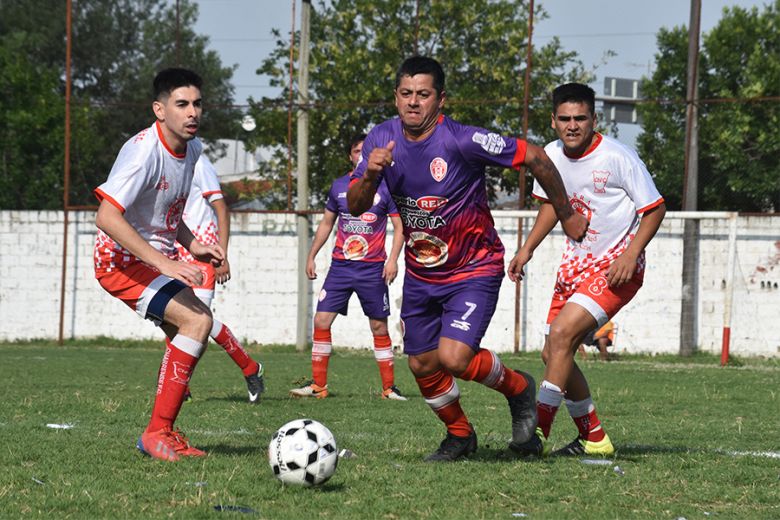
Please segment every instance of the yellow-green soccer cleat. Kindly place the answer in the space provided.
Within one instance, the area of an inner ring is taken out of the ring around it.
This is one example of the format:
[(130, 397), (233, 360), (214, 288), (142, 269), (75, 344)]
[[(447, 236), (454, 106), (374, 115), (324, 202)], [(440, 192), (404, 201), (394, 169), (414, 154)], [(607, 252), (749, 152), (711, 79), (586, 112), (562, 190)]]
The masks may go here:
[(615, 453), (614, 447), (606, 433), (604, 437), (600, 442), (589, 441), (578, 437), (566, 446), (554, 452), (553, 456), (568, 456), (593, 455), (607, 457)]

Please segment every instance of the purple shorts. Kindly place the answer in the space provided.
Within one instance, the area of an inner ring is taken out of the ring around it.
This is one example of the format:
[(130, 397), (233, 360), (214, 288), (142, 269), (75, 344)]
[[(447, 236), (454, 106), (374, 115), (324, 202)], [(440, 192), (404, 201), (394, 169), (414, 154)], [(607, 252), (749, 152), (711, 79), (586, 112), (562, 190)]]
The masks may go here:
[(382, 277), (384, 262), (368, 262), (341, 260), (334, 259), (319, 295), (319, 301), (317, 305), (317, 312), (336, 312), (347, 316), (349, 300), (353, 292), (357, 293), (360, 302), (364, 313), (367, 317), (377, 319), (386, 318), (390, 313), (388, 288)]
[(494, 314), (504, 273), (496, 277), (479, 277), (448, 284), (433, 284), (419, 280), (411, 275), (405, 276), (401, 314), (404, 333), (404, 352), (408, 355), (418, 355), (438, 348), (440, 337), (450, 338), (464, 343), (477, 352), (480, 348), (480, 343)]

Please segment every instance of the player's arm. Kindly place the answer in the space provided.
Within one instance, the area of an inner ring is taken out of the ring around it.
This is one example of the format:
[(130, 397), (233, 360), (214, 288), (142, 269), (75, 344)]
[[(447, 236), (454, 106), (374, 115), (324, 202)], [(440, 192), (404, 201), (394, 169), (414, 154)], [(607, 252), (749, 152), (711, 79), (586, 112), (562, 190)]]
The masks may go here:
[(197, 261), (206, 263), (210, 263), (215, 267), (219, 267), (224, 260), (224, 252), (220, 245), (206, 245), (197, 240), (194, 236), (192, 232), (182, 219), (177, 228), (177, 241), (187, 249)]
[(322, 247), (326, 242), (333, 228), (337, 218), (337, 214), (335, 212), (325, 209), (323, 217), (318, 226), (314, 236), (307, 260), (306, 271), (308, 278), (312, 280), (316, 279), (316, 265), (315, 260), (316, 256)]
[(629, 281), (633, 276), (636, 270), (637, 258), (650, 242), (657, 232), (666, 213), (666, 208), (665, 203), (661, 203), (660, 205), (650, 209), (643, 213), (635, 237), (623, 253), (616, 258), (607, 271), (606, 277), (610, 287), (617, 287)]
[(394, 281), (398, 272), (398, 268), (397, 261), (404, 243), (403, 226), (401, 219), (398, 215), (389, 217), (393, 225), (393, 240), (390, 254), (389, 254), (383, 270), (383, 278), (388, 285)]
[(555, 166), (541, 147), (528, 143), (525, 158), (523, 162), (529, 169), (544, 190), (566, 235), (578, 242), (584, 239), (588, 226), (588, 222), (586, 218), (573, 210), (560, 175)]
[(538, 246), (556, 225), (558, 222), (558, 218), (554, 209), (549, 202), (544, 202), (540, 208), (533, 226), (526, 240), (510, 262), (507, 272), (509, 279), (515, 282), (522, 280), (524, 276), (524, 267), (531, 259), (535, 250)]
[(219, 243), (225, 255), (221, 265), (215, 268), (215, 277), (217, 283), (223, 284), (231, 279), (230, 265), (228, 259), (228, 246), (230, 234), (230, 223), (229, 208), (224, 198), (220, 198), (211, 202), (210, 203), (216, 215), (218, 229)]
[(96, 217), (96, 225), (111, 238), (143, 262), (157, 269), (160, 273), (183, 282), (189, 285), (201, 284), (202, 276), (200, 269), (193, 265), (175, 261), (168, 258), (153, 247), (129, 224), (120, 210), (106, 199), (102, 199)]
[(367, 160), (364, 174), (352, 183), (347, 193), (347, 201), (349, 210), (352, 215), (356, 216), (360, 215), (372, 207), (375, 194), (378, 186), (379, 177), (384, 167), (392, 165), (392, 152), (395, 145), (394, 141), (390, 141), (385, 147), (376, 147), (372, 149)]

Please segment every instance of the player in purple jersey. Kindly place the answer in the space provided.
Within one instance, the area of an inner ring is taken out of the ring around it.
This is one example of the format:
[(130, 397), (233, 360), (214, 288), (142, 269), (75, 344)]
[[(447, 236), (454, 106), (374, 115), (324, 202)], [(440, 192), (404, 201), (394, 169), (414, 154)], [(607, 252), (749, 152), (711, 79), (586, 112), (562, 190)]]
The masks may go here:
[[(324, 215), (315, 234), (307, 262), (307, 275), (312, 280), (316, 278), (316, 255), (327, 240), (338, 218), (336, 242), (332, 255), (332, 263), (320, 293), (317, 311), (314, 318), (313, 346), (311, 355), (313, 380), (290, 391), (291, 396), (323, 398), (328, 397), (327, 373), (332, 347), (331, 326), (339, 313), (346, 315), (350, 298), (353, 292), (357, 293), (374, 338), (374, 354), (380, 373), (383, 399), (406, 400), (394, 383), (394, 367), (392, 347), (387, 324), (389, 312), (388, 284), (392, 283), (398, 272), (397, 261), (403, 243), (402, 224), (395, 205), (386, 187), (381, 184), (374, 197), (372, 206), (359, 217), (352, 217), (345, 201), (350, 179), (348, 174), (335, 180), (331, 187)], [(359, 134), (350, 141), (347, 152), (354, 168), (360, 158), (365, 134)], [(388, 258), (385, 251), (386, 224), (389, 215), (394, 227), (392, 250)]]
[(400, 212), (406, 241), (406, 269), (401, 316), (404, 327), (404, 348), (423, 397), (447, 428), (447, 436), (427, 461), (452, 461), (477, 450), (477, 436), (459, 404), (459, 389), (454, 378), (477, 381), (500, 392), (507, 398), (512, 418), (512, 440), (509, 447), (523, 445), (533, 436), (537, 422), (534, 379), (528, 374), (506, 368), (495, 354), (479, 345), (494, 312), (504, 270), (504, 249), (496, 231), (487, 203), (485, 167), (489, 165), (517, 168), (525, 164), (545, 188), (567, 235), (581, 241), (587, 230), (587, 220), (571, 208), (559, 175), (542, 148), (480, 128), (463, 125), (442, 115), (445, 100), (444, 73), (437, 61), (417, 55), (404, 61), (397, 73), (394, 94), (399, 117), (373, 127), (364, 144), (361, 163), (355, 169), (348, 197), (351, 214), (360, 215), (370, 207), (379, 184), (385, 182)]

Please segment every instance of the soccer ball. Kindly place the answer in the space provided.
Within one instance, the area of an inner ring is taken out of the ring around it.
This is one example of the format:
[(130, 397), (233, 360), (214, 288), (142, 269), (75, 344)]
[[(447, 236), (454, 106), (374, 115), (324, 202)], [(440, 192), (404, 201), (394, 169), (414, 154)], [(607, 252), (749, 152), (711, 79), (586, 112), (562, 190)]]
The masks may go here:
[(328, 480), (334, 473), (337, 467), (338, 459), (338, 451), (334, 436), (324, 425), (311, 419), (298, 419), (285, 424), (274, 433), (268, 448), (269, 462), (275, 476), (284, 483), (308, 486), (312, 486), (321, 484)]

